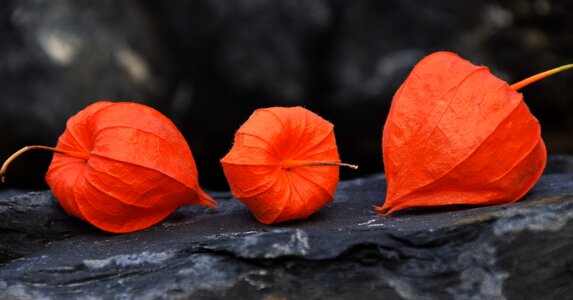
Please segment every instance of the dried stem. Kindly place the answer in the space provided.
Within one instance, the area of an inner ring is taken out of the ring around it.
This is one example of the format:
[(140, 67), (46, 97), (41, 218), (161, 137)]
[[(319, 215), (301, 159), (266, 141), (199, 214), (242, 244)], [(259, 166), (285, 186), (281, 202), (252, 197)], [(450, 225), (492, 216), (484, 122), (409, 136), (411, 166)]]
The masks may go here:
[(353, 169), (358, 169), (358, 166), (356, 165), (349, 164), (345, 163), (333, 162), (311, 161), (293, 160), (283, 160), (281, 164), (282, 168), (286, 169), (295, 168), (293, 167), (312, 166), (332, 166), (347, 167)]
[(573, 64), (568, 64), (534, 75), (516, 83), (512, 85), (511, 84), (511, 88), (517, 91), (518, 90), (530, 84), (550, 76), (559, 73), (563, 71), (568, 70), (573, 68)]
[(24, 147), (13, 154), (5, 161), (0, 170), (0, 180), (5, 183), (5, 176), (7, 169), (11, 162), (15, 160), (19, 156), (25, 152), (32, 150), (41, 150), (64, 154), (73, 157), (86, 160), (90, 157), (87, 153), (79, 152), (65, 151), (51, 147), (39, 145), (34, 145), (32, 146), (28, 146)]

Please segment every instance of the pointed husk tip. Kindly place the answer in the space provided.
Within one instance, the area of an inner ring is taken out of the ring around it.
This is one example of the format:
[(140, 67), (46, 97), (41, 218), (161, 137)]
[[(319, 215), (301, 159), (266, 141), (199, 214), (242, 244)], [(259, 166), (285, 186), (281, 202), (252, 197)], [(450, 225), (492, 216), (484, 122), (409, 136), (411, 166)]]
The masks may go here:
[(198, 199), (197, 204), (209, 207), (215, 210), (219, 209), (217, 208), (217, 202), (200, 188), (199, 187), (196, 191)]
[(396, 211), (396, 209), (392, 207), (386, 207), (385, 204), (381, 206), (374, 206), (374, 209), (379, 212), (378, 213), (377, 216), (387, 216)]

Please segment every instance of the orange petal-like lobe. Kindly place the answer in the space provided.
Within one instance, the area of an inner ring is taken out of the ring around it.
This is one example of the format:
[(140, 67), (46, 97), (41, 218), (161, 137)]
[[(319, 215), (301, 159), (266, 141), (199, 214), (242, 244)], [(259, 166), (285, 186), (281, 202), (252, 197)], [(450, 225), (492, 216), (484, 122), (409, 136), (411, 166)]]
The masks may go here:
[(216, 207), (215, 201), (203, 192), (198, 184), (198, 174), (192, 154), (184, 138), (172, 122), (156, 110), (140, 104), (124, 103), (98, 102), (89, 106), (68, 120), (66, 131), (60, 136), (56, 149), (87, 153), (89, 157), (88, 161), (63, 154), (55, 153), (45, 179), (62, 206), (67, 212), (84, 220), (105, 231), (120, 233), (140, 230), (158, 223), (180, 206), (187, 204), (195, 204)]
[(339, 166), (306, 165), (289, 168), (282, 164), (286, 161), (340, 162), (334, 136), (333, 125), (319, 116), (301, 107), (273, 107), (256, 110), (236, 133), (233, 147), (221, 161), (224, 172), (234, 196), (248, 207), (260, 222), (268, 224), (306, 218), (333, 200), (338, 178)]
[(417, 64), (395, 95), (384, 128), (382, 143), (384, 163), (388, 186), (386, 199), (382, 207), (376, 208), (383, 214), (410, 207), (461, 204), (485, 205), (515, 202), (530, 190), (541, 175), (546, 163), (546, 153), (538, 120), (530, 113), (521, 94), (512, 89), (506, 82), (492, 75), (486, 67), (476, 66), (452, 53), (446, 52), (437, 52), (426, 57)]

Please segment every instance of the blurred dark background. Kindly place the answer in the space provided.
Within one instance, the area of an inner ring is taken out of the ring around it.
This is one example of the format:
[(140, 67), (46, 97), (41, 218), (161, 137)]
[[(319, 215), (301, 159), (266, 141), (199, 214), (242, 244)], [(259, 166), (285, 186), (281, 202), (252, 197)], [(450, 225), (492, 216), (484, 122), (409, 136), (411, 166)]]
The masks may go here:
[[(343, 179), (382, 171), (381, 133), (392, 96), (417, 61), (429, 53), (440, 50), (453, 51), (477, 64), (489, 66), (493, 73), (511, 83), (547, 69), (573, 62), (573, 1), (520, 0), (494, 1), (305, 0), (91, 0), (0, 1), (0, 160), (23, 146), (32, 144), (55, 145), (68, 118), (89, 104), (101, 99), (140, 102), (156, 108), (172, 119), (189, 142), (198, 166), (201, 185), (209, 189), (228, 190), (219, 162), (231, 146), (234, 133), (256, 107), (304, 105), (333, 123), (342, 161), (361, 165), (358, 171), (340, 171)], [(564, 73), (522, 89), (527, 103), (541, 123), (549, 153), (573, 153), (573, 73)], [(51, 158), (49, 153), (29, 152), (12, 165), (8, 177), (9, 187), (46, 188), (43, 177)]]

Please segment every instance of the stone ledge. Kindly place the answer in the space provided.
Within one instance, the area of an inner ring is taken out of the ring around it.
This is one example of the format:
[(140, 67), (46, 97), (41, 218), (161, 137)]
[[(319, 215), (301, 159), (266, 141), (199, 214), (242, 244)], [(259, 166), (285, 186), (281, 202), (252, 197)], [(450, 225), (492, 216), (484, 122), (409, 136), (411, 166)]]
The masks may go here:
[[(245, 208), (228, 193), (210, 193), (220, 204), (218, 213), (202, 207), (183, 207), (163, 222), (146, 230), (129, 234), (117, 235), (101, 232), (65, 214), (49, 191), (28, 193), (6, 192), (0, 196), (0, 246), (3, 263), (0, 267), (0, 298), (37, 299), (70, 299), (78, 297), (136, 299), (226, 298), (272, 299), (276, 298), (313, 299), (325, 298), (344, 299), (370, 298), (411, 299), (437, 298), (442, 299), (518, 299), (526, 296), (532, 299), (564, 299), (573, 294), (573, 255), (573, 173), (556, 173), (544, 175), (529, 194), (517, 203), (484, 207), (452, 207), (408, 210), (379, 218), (371, 206), (383, 202), (386, 184), (382, 174), (340, 183), (334, 202), (307, 220), (271, 226), (258, 223)], [(552, 159), (548, 172), (569, 170), (568, 159)]]

